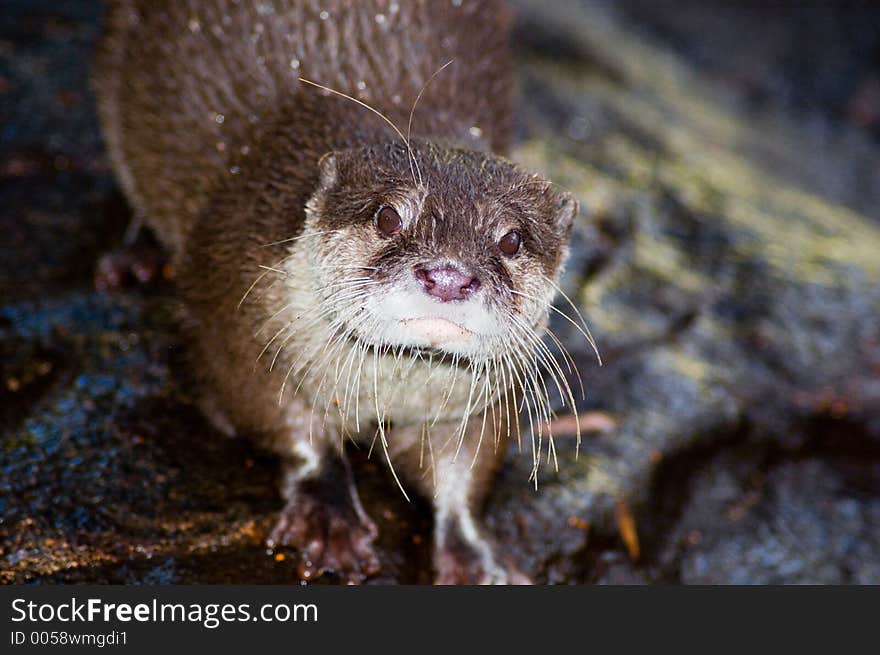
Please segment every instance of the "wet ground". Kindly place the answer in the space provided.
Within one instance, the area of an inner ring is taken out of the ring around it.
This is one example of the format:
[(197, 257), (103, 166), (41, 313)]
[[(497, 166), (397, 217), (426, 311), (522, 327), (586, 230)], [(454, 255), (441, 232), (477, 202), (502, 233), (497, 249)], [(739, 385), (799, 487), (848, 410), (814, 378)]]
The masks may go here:
[[(541, 582), (880, 583), (880, 144), (880, 100), (871, 90), (880, 69), (877, 11), (865, 4), (797, 12), (776, 3), (770, 14), (695, 3), (672, 14), (659, 3), (533, 3), (519, 2), (521, 102), (518, 158), (576, 192), (583, 208), (565, 288), (586, 314), (604, 354), (605, 366), (597, 367), (586, 344), (561, 319), (552, 325), (578, 360), (588, 394), (580, 408), (595, 424), (576, 460), (572, 437), (559, 437), (560, 473), (548, 473), (537, 493), (527, 484), (530, 456), (512, 452), (489, 504), (487, 521), (522, 569)], [(87, 82), (88, 56), (98, 32), (100, 3), (92, 0), (11, 0), (0, 9), (0, 571), (0, 582), (241, 583), (294, 582), (293, 552), (268, 552), (262, 542), (281, 503), (275, 488), (277, 463), (242, 440), (222, 438), (202, 419), (186, 389), (187, 370), (174, 326), (174, 302), (170, 283), (115, 295), (94, 292), (92, 273), (97, 257), (120, 240), (128, 215), (104, 156)], [(430, 518), (423, 505), (405, 503), (378, 462), (356, 457), (355, 468), (367, 510), (380, 527), (383, 572), (377, 583), (430, 582)]]

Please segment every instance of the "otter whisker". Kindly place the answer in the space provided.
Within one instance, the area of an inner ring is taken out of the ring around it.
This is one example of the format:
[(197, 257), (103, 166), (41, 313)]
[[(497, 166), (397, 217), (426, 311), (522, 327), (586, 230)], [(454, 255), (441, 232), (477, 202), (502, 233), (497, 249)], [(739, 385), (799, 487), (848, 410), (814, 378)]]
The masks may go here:
[(285, 277), (288, 277), (288, 272), (282, 269), (280, 269), (270, 266), (260, 264), (258, 267), (265, 270), (267, 273), (272, 272), (277, 273)]
[[(296, 303), (296, 301), (291, 301), (283, 306), (269, 317), (265, 319), (258, 329), (253, 334), (254, 338), (258, 337), (263, 330), (283, 313), (291, 309)], [(259, 360), (263, 353), (260, 354), (257, 359)]]
[[(263, 270), (263, 272), (258, 275), (254, 281), (248, 288), (240, 299), (237, 305), (237, 310), (239, 310), (249, 295), (261, 280), (265, 278), (269, 274), (270, 270)], [(287, 258), (285, 257), (277, 262), (274, 266), (276, 267), (284, 262)]]
[(269, 271), (263, 271), (254, 281), (248, 288), (240, 299), (237, 305), (237, 309), (240, 309), (242, 305), (245, 301), (248, 296), (260, 281), (268, 275)]
[[(494, 383), (495, 387), (492, 393), (493, 398), (491, 407), (493, 422), (492, 428), (493, 440), (493, 451), (497, 453), (500, 437), (499, 425), (501, 421), (501, 404), (504, 391), (500, 385), (499, 374), (497, 368), (497, 359), (493, 357), (487, 361), (487, 368), (491, 367), (490, 374)], [(506, 427), (509, 431), (509, 422)]]
[(379, 267), (362, 265), (349, 265), (333, 264), (329, 264), (321, 268), (327, 268), (325, 269), (334, 271), (345, 270), (368, 270), (377, 271), (381, 270)]
[(546, 387), (543, 383), (543, 379), (538, 374), (539, 369), (538, 362), (538, 358), (535, 350), (520, 331), (522, 328), (515, 323), (509, 331), (509, 337), (516, 341), (522, 348), (520, 360), (523, 365), (524, 371), (531, 382), (535, 392), (535, 394), (539, 394), (539, 389), (543, 388), (544, 393), (540, 395), (542, 401), (541, 408), (548, 404), (543, 402), (543, 398), (548, 398)]
[(542, 276), (544, 280), (552, 286), (568, 303), (572, 308), (582, 323), (588, 341), (592, 347), (596, 355), (598, 363), (601, 367), (602, 363), (602, 359), (596, 344), (582, 314), (575, 304), (565, 292), (551, 279), (546, 276)]
[[(292, 322), (288, 322), (279, 329), (275, 334), (264, 346), (258, 355), (254, 363), (254, 370), (258, 368), (259, 361), (268, 350), (276, 339), (286, 330), (290, 329), (292, 326)], [(269, 370), (273, 370), (276, 356), (277, 358), (277, 354), (273, 358)], [(282, 340), (282, 348), (284, 342)]]
[[(330, 310), (319, 315), (312, 317), (307, 321), (303, 322), (298, 320), (289, 321), (281, 330), (293, 328), (287, 336), (282, 341), (275, 353), (270, 363), (269, 370), (273, 371), (276, 362), (284, 348), (291, 339), (302, 334), (310, 328), (314, 326), (322, 320)], [(301, 354), (297, 361), (305, 355)]]
[[(407, 128), (406, 142), (409, 143), (411, 134), (413, 120), (416, 108), (423, 94), (435, 77), (447, 67), (453, 63), (454, 59), (445, 63), (432, 74), (424, 84), (417, 95), (410, 110)], [(416, 163), (416, 169), (418, 172), (419, 180), (418, 185), (422, 187), (423, 183), (421, 172)], [(415, 159), (413, 155), (413, 161), (415, 164)]]
[[(509, 396), (511, 389), (512, 381), (508, 380), (505, 370), (498, 358), (493, 358), (493, 366), (501, 380), (500, 387), (503, 391), (504, 407), (504, 414), (506, 425), (506, 438), (510, 439), (510, 411)], [(496, 433), (495, 446), (497, 448), (501, 435)]]
[[(339, 368), (339, 364), (340, 360), (338, 354), (346, 344), (346, 339), (340, 338), (337, 345), (332, 353), (332, 359), (335, 359), (335, 375), (331, 392), (325, 404), (322, 426), (326, 424), (330, 408), (335, 402), (339, 408), (341, 418), (343, 416), (342, 411), (338, 396)], [(324, 372), (324, 376), (322, 377), (319, 389), (323, 388), (324, 379), (329, 371), (329, 362), (331, 355), (324, 359), (328, 363), (322, 365)], [(342, 337), (346, 336), (343, 333)]]
[[(347, 330), (351, 328), (351, 323), (344, 332), (339, 333), (339, 326), (335, 329), (324, 349), (325, 355), (320, 359), (321, 363), (320, 368), (325, 372), (318, 383), (317, 392), (314, 397), (311, 409), (313, 415), (317, 402), (323, 390), (327, 375), (330, 369), (329, 364), (330, 360), (335, 358), (336, 362), (337, 374), (338, 372), (338, 354), (346, 342)], [(322, 423), (322, 431), (326, 426), (326, 421), (329, 415), (329, 410), (334, 399), (328, 396), (328, 400), (325, 405)], [(338, 376), (334, 381), (333, 390), (334, 394), (338, 387)], [(359, 323), (365, 322), (366, 317), (362, 317), (360, 321), (355, 322), (355, 326)], [(307, 371), (300, 383), (305, 380), (308, 373)], [(317, 358), (313, 361), (312, 366), (319, 360)], [(298, 385), (295, 395), (299, 388)]]
[(580, 388), (582, 401), (586, 398), (585, 389), (580, 371), (573, 357), (552, 329), (545, 328), (545, 332), (554, 343), (562, 355), (566, 363), (568, 370), (576, 379)]
[(354, 385), (354, 381), (351, 374), (353, 365), (355, 360), (362, 349), (361, 344), (359, 339), (355, 339), (351, 343), (348, 354), (341, 368), (348, 368), (344, 377), (346, 378), (345, 391), (342, 400), (339, 406), (340, 412), (340, 416), (344, 417), (348, 415), (349, 409), (350, 394)]
[(425, 425), (424, 431), (427, 436), (428, 450), (430, 462), (430, 469), (432, 476), (432, 481), (435, 492), (437, 488), (436, 468), (437, 470), (433, 446), (433, 442), (430, 435), (430, 428)]
[(433, 427), (440, 418), (451, 397), (458, 379), (459, 368), (458, 364), (460, 357), (457, 353), (453, 355), (450, 367), (452, 374), (452, 380), (447, 390), (442, 399), (441, 404), (436, 413), (431, 425)]
[(401, 482), (391, 461), (387, 440), (385, 433), (384, 421), (385, 417), (384, 410), (380, 415), (379, 406), (378, 363), (378, 351), (374, 350), (374, 367), (373, 371), (374, 391), (374, 398), (378, 427), (379, 438), (390, 470), (395, 481), (407, 501), (410, 501), (409, 497)]
[(357, 380), (357, 387), (355, 391), (355, 421), (357, 429), (360, 430), (360, 414), (359, 410), (360, 390), (360, 382), (363, 370), (363, 366), (366, 360), (367, 353), (369, 352), (367, 348), (362, 347), (362, 352), (358, 367)]
[[(524, 392), (523, 399), (529, 420), (530, 432), (532, 440), (533, 467), (532, 476), (537, 487), (537, 479), (538, 465), (542, 448), (543, 432), (543, 424), (548, 421), (550, 415), (549, 408), (549, 402), (541, 392), (534, 367), (531, 361), (527, 361), (526, 357), (531, 355), (528, 348), (524, 348), (524, 352), (514, 352), (518, 357), (509, 361), (516, 364), (512, 369), (520, 380), (520, 385)], [(527, 399), (531, 395), (534, 406)], [(522, 344), (521, 337), (518, 341)]]
[[(549, 349), (531, 328), (516, 316), (510, 316), (511, 320), (522, 332), (533, 345), (542, 365), (551, 377), (556, 386), (564, 405), (568, 403), (574, 415), (577, 416), (577, 410), (574, 397), (569, 384), (558, 362)], [(577, 438), (576, 447), (579, 451), (581, 439), (580, 423), (576, 421), (576, 428)]]
[[(348, 288), (341, 291), (359, 288), (375, 283), (369, 278), (353, 278), (352, 280), (337, 284), (331, 284), (321, 288), (319, 291), (326, 291), (327, 289), (339, 286), (345, 286)], [(266, 319), (258, 330), (253, 334), (256, 336), (271, 322), (279, 315), (294, 304), (295, 301), (286, 305)], [(335, 299), (332, 294), (325, 298), (325, 303)]]
[(536, 351), (544, 367), (551, 375), (564, 402), (568, 402), (568, 396), (571, 396), (569, 389), (567, 394), (562, 387), (567, 385), (564, 374), (559, 364), (549, 349), (531, 328), (515, 315), (511, 315), (509, 318), (517, 327), (526, 340), (532, 344), (532, 348)]
[[(418, 170), (418, 166), (413, 155), (409, 140), (391, 120), (382, 113), (368, 104), (347, 94), (299, 76), (299, 81), (316, 87), (328, 92), (349, 100), (375, 114), (388, 124), (403, 141), (409, 154), (410, 159), (416, 170)], [(413, 183), (421, 187), (421, 173), (419, 170), (419, 180), (417, 183), (415, 172), (411, 170), (413, 179)]]
[(552, 433), (552, 429), (548, 426), (548, 448), (547, 463), (550, 464), (551, 458), (554, 465), (554, 470), (558, 473), (559, 469), (559, 465), (555, 443)]
[[(258, 356), (256, 361), (259, 361), (271, 345), (283, 331), (294, 325), (298, 321), (294, 320), (289, 322), (281, 328), (275, 334), (264, 347)], [(309, 327), (315, 324), (320, 320), (334, 311), (335, 307), (332, 305), (320, 314), (314, 317), (303, 326), (301, 328)], [(293, 302), (286, 305), (264, 322), (254, 335), (256, 336), (273, 320), (284, 311), (289, 309), (294, 303)], [(274, 356), (269, 371), (274, 367), (275, 362), (281, 350), (280, 347)], [(332, 293), (328, 298), (328, 302), (337, 299)], [(348, 291), (348, 289), (341, 289), (337, 294), (343, 291)], [(351, 285), (354, 286), (362, 286), (360, 285)], [(288, 338), (293, 335), (293, 332)]]
[(258, 246), (256, 247), (262, 249), (285, 244), (286, 243), (292, 243), (303, 239), (330, 234), (339, 231), (337, 230), (309, 230), (297, 236), (272, 242)]
[[(515, 363), (513, 357), (513, 353), (506, 353), (503, 362), (509, 374), (510, 379), (513, 380), (522, 392), (522, 397), (520, 400), (520, 405), (517, 409), (517, 414), (521, 414), (525, 409), (530, 428), (530, 434), (534, 433), (534, 424), (532, 414), (531, 406), (528, 400), (528, 391), (525, 383), (520, 375), (519, 368)], [(532, 443), (533, 456), (534, 458), (534, 443)], [(518, 437), (519, 448), (521, 448), (521, 442)]]
[(420, 439), (419, 452), (419, 469), (422, 470), (423, 469), (424, 455), (424, 451), (426, 435), (426, 424), (423, 423), (421, 427)]
[(458, 456), (466, 435), (467, 422), (471, 412), (473, 395), (477, 380), (477, 374), (474, 363), (470, 362), (468, 368), (471, 374), (471, 384), (469, 390), (465, 408), (460, 425), (459, 431), (459, 439), (453, 459), (453, 462), (457, 461)]
[(483, 366), (485, 374), (484, 376), (483, 413), (480, 431), (477, 443), (471, 464), (471, 469), (475, 466), (477, 461), (477, 457), (482, 443), (486, 426), (487, 416), (490, 403), (491, 382), (488, 370), (488, 363), (484, 363)]
[[(601, 365), (601, 360), (594, 340), (589, 331), (586, 331), (569, 316), (557, 308), (551, 305), (548, 305), (549, 310), (562, 317), (578, 330), (591, 346), (599, 358), (599, 362)], [(539, 299), (515, 290), (509, 289), (510, 293), (521, 296), (536, 302), (543, 302)]]
[[(337, 337), (339, 331), (345, 327), (345, 323), (341, 320), (337, 320), (328, 327), (331, 332), (327, 343), (321, 353), (325, 353)], [(307, 351), (303, 351), (294, 363), (288, 370), (283, 380), (279, 394), (279, 402), (281, 402), (286, 384), (291, 374), (298, 363), (305, 355)], [(315, 357), (301, 376), (301, 379), (294, 392), (295, 396), (307, 378), (309, 372), (318, 362), (321, 358), (319, 353), (319, 357)]]

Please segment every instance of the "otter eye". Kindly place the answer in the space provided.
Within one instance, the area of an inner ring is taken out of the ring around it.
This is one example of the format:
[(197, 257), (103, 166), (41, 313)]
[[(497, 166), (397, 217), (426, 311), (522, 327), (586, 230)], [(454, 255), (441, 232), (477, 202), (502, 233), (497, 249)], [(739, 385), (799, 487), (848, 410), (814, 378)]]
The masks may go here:
[(378, 230), (387, 236), (391, 236), (400, 232), (403, 226), (403, 221), (397, 212), (389, 206), (384, 206), (378, 213), (376, 219), (376, 225)]
[(519, 232), (515, 230), (512, 230), (501, 237), (498, 243), (498, 247), (504, 255), (511, 257), (515, 255), (519, 252), (521, 244), (521, 236)]

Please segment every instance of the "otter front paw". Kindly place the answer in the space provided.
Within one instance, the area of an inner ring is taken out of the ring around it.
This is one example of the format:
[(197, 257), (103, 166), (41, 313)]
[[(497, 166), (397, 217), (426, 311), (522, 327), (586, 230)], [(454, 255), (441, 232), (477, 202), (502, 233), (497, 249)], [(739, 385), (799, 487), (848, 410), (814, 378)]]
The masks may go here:
[(378, 531), (375, 525), (367, 516), (359, 516), (357, 511), (346, 504), (333, 503), (306, 493), (302, 493), (281, 511), (279, 519), (267, 542), (270, 547), (289, 546), (297, 549), (300, 557), (298, 572), (302, 580), (311, 580), (327, 572), (332, 572), (347, 584), (358, 584), (380, 571), (380, 565), (373, 546)]
[(142, 243), (129, 246), (125, 246), (104, 255), (99, 259), (94, 277), (94, 283), (97, 290), (102, 291), (119, 291), (133, 284), (146, 285), (159, 279), (162, 275), (165, 268), (165, 258), (158, 246)]
[(502, 564), (497, 560), (489, 543), (481, 537), (467, 539), (453, 533), (449, 535), (437, 547), (435, 557), (436, 574), (435, 585), (529, 585), (533, 582), (510, 562)]

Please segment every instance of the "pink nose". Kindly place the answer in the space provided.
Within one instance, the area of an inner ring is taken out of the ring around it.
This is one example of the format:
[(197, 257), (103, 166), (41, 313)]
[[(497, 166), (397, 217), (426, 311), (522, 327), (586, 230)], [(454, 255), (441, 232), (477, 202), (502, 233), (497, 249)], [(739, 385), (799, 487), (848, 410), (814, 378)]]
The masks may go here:
[(459, 300), (464, 300), (480, 288), (480, 282), (474, 277), (450, 265), (430, 269), (420, 268), (415, 268), (415, 276), (421, 283), (426, 293), (444, 302)]

